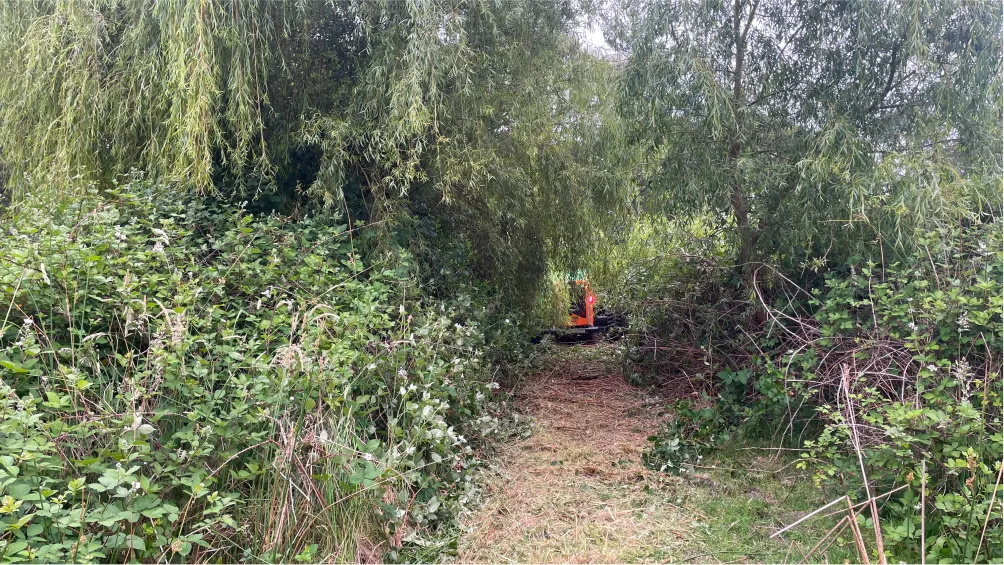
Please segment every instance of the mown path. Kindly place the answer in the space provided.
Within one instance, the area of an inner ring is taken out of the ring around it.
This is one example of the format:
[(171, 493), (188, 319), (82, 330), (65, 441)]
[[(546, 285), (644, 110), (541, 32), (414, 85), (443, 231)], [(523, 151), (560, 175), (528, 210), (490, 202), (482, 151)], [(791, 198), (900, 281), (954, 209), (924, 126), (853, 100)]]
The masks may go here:
[(647, 437), (661, 425), (663, 402), (630, 385), (600, 359), (562, 363), (528, 383), (519, 398), (520, 408), (534, 418), (534, 429), (530, 438), (506, 446), (497, 477), (486, 482), (486, 503), (465, 521), (469, 532), (460, 540), (460, 562), (599, 562), (664, 561), (679, 558), (679, 541), (687, 538), (696, 511), (671, 504), (657, 486), (667, 478), (644, 468), (640, 461)]
[[(504, 445), (496, 466), (483, 477), (484, 501), (463, 517), (455, 560), (462, 563), (784, 562), (794, 561), (800, 547), (810, 547), (830, 525), (825, 523), (814, 524), (785, 543), (768, 539), (769, 534), (820, 504), (822, 494), (811, 487), (808, 477), (780, 458), (740, 449), (682, 478), (648, 470), (642, 465), (641, 454), (648, 444), (647, 437), (656, 432), (666, 418), (666, 400), (629, 385), (608, 359), (608, 344), (567, 349), (553, 367), (530, 379), (516, 398), (521, 411), (534, 419), (530, 437)], [(830, 556), (816, 556), (816, 560), (843, 560), (847, 551), (835, 545)]]

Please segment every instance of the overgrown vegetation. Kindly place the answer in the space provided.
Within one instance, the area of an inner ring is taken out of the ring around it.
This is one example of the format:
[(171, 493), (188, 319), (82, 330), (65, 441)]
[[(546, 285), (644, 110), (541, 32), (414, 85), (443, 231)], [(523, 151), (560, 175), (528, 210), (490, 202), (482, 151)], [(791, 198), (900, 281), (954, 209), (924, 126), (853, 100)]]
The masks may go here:
[[(763, 332), (746, 334), (745, 354), (694, 356), (706, 360), (705, 370), (688, 377), (694, 400), (678, 401), (677, 420), (666, 427), (646, 456), (650, 466), (684, 471), (740, 427), (744, 435), (804, 449), (801, 467), (814, 471), (816, 485), (837, 485), (858, 501), (892, 493), (879, 514), (886, 554), (895, 559), (919, 562), (921, 550), (929, 561), (995, 560), (1000, 558), (1002, 420), (1001, 411), (1002, 275), (1001, 224), (949, 230), (919, 241), (924, 253), (887, 265), (856, 257), (809, 292), (775, 276), (775, 301), (763, 305), (772, 319)], [(700, 345), (687, 341), (687, 336), (648, 325), (663, 320), (666, 309), (680, 319), (689, 313), (676, 305), (640, 319), (652, 342), (662, 336), (668, 349), (704, 352)], [(699, 362), (685, 358), (667, 363), (683, 373)], [(705, 338), (723, 344), (724, 328), (703, 325), (711, 331)]]
[[(603, 308), (630, 318), (629, 338), (617, 342), (627, 382), (656, 389), (674, 416), (640, 459), (656, 472), (687, 476), (739, 439), (794, 453), (816, 493), (846, 495), (855, 515), (835, 524), (852, 532), (858, 560), (998, 562), (1003, 558), (1002, 381), (1002, 13), (992, 2), (757, 0), (641, 2), (554, 0), (310, 1), (76, 2), (0, 2), (0, 267), (0, 562), (434, 560), (459, 511), (475, 497), (471, 473), (507, 415), (503, 389), (523, 382), (533, 336), (567, 317), (567, 272), (586, 272)], [(603, 29), (604, 51), (582, 43), (589, 25)]]
[(0, 475), (4, 489), (5, 560), (57, 562), (184, 559), (238, 561), (351, 560), (387, 535), (397, 543), (437, 520), (468, 493), (471, 446), (493, 430), (495, 418), (483, 409), (494, 390), (482, 361), (484, 310), (470, 293), (445, 302), (425, 299), (408, 276), (407, 261), (365, 261), (354, 247), (367, 237), (362, 230), (354, 241), (338, 218), (296, 220), (275, 215), (255, 218), (243, 211), (197, 201), (170, 203), (143, 183), (132, 183), (102, 197), (71, 205), (55, 218), (28, 206), (11, 218), (0, 247), (7, 267), (0, 275), (7, 313), (0, 360), (5, 373)]
[(1000, 11), (986, 4), (762, 1), (637, 3), (612, 15), (612, 38), (628, 54), (621, 102), (654, 157), (639, 201), (640, 221), (610, 237), (614, 250), (598, 263), (607, 298), (633, 312), (633, 340), (624, 349), (635, 380), (670, 388), (677, 395), (676, 418), (654, 439), (646, 461), (657, 469), (685, 471), (733, 434), (804, 452), (802, 465), (816, 473), (816, 483), (840, 486), (855, 503), (883, 497), (862, 511), (861, 532), (880, 524), (867, 548), (872, 558), (953, 562), (1001, 560), (1001, 395), (1002, 391), (1001, 148), (1001, 106)]

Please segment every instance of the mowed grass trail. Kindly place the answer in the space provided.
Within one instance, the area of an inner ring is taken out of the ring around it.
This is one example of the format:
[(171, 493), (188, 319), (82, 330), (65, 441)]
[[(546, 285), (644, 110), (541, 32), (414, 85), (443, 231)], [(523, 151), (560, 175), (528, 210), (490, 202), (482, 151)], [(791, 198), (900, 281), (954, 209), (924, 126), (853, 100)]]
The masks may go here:
[[(679, 477), (646, 469), (640, 460), (648, 439), (669, 418), (664, 397), (628, 384), (610, 361), (610, 345), (601, 344), (560, 350), (548, 369), (529, 379), (517, 395), (518, 408), (534, 420), (530, 436), (503, 446), (497, 462), (482, 478), (484, 502), (462, 517), (457, 562), (504, 563), (753, 562), (798, 562), (835, 522), (831, 519), (815, 520), (782, 541), (767, 539), (777, 529), (826, 502), (824, 494), (812, 488), (808, 475), (796, 472), (790, 460), (766, 456), (767, 451), (737, 449), (714, 458), (703, 470)], [(832, 545), (828, 555), (814, 555), (812, 561), (842, 561), (851, 556), (844, 541)]]

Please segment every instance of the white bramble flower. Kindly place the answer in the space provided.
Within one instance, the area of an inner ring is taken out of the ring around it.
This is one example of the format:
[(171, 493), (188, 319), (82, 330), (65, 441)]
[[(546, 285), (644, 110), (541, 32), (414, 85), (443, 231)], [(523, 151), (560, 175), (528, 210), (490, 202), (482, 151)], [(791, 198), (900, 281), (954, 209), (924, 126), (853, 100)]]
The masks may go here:
[(954, 364), (953, 371), (954, 375), (960, 382), (967, 383), (971, 376), (971, 367), (966, 359), (961, 359)]
[(158, 237), (158, 241), (168, 245), (170, 242), (169, 236), (167, 234), (164, 230), (157, 228), (153, 228), (151, 231)]
[(960, 331), (968, 331), (970, 327), (970, 322), (968, 318), (968, 312), (963, 312), (959, 317), (957, 321), (958, 326)]
[(961, 359), (954, 364), (952, 372), (952, 376), (958, 380), (960, 386), (959, 395), (959, 400), (965, 402), (969, 400), (973, 374), (972, 373), (971, 367), (966, 359)]
[(275, 364), (288, 371), (296, 367), (298, 359), (303, 364), (303, 352), (299, 344), (290, 344), (292, 345), (283, 346), (278, 349), (272, 362)]

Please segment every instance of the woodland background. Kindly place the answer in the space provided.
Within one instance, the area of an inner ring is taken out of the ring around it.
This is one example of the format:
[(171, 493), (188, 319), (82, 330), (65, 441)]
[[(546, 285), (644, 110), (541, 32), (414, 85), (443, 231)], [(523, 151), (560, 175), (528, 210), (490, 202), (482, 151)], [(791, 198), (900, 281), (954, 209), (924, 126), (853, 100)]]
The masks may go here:
[[(686, 472), (693, 459), (735, 438), (798, 450), (817, 484), (861, 501), (892, 490), (878, 520), (864, 512), (861, 530), (879, 529), (890, 560), (998, 563), (1002, 557), (1002, 170), (1001, 7), (996, 2), (932, 0), (873, 1), (737, 0), (630, 2), (577, 0), (179, 1), (3, 1), (0, 13), (0, 132), (0, 562), (276, 562), (361, 559), (408, 560), (477, 497), (474, 470), (511, 428), (506, 396), (534, 358), (529, 338), (555, 321), (554, 284), (569, 270), (586, 269), (603, 305), (630, 318), (622, 361), (635, 384), (687, 387), (672, 423), (654, 439), (645, 462), (668, 473)], [(588, 24), (601, 28), (609, 48), (599, 55), (579, 38)]]

